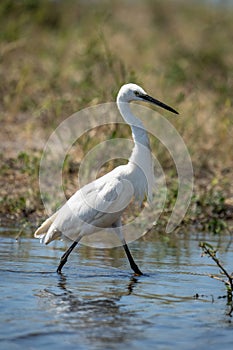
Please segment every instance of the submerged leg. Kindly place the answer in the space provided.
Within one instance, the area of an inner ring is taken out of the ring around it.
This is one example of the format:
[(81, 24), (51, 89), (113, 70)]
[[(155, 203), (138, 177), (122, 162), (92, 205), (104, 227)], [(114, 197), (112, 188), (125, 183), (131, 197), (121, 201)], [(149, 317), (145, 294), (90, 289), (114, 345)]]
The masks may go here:
[(78, 241), (73, 242), (72, 244), (69, 248), (62, 256), (60, 260), (60, 263), (57, 269), (57, 273), (60, 274), (63, 266), (64, 266), (67, 261), (68, 257), (72, 251), (78, 243)]
[(121, 223), (119, 219), (117, 223), (113, 225), (113, 227), (115, 230), (122, 243), (124, 249), (127, 257), (129, 261), (130, 265), (132, 269), (135, 273), (137, 275), (141, 275), (143, 274), (138, 267), (133, 258), (127, 245), (123, 235), (121, 227)]

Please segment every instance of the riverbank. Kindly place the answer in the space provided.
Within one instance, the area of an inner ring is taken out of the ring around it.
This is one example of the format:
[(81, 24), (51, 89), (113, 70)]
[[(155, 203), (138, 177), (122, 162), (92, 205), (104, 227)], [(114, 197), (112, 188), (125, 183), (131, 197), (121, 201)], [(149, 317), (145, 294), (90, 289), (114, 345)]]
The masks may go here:
[[(57, 126), (72, 114), (86, 107), (114, 100), (121, 83), (132, 81), (141, 84), (147, 91), (180, 111), (181, 117), (171, 122), (184, 139), (190, 153), (194, 169), (194, 192), (190, 208), (181, 226), (193, 225), (201, 230), (217, 233), (231, 230), (233, 211), (232, 166), (233, 132), (232, 113), (233, 57), (232, 36), (233, 30), (232, 9), (225, 11), (218, 7), (178, 1), (154, 2), (149, 1), (139, 2), (132, 7), (130, 2), (112, 2), (110, 7), (103, 1), (94, 6), (84, 2), (55, 2), (39, 1), (35, 4), (29, 1), (11, 3), (6, 1), (0, 5), (0, 16), (2, 27), (0, 39), (1, 79), (0, 96), (1, 146), (0, 155), (2, 164), (0, 174), (1, 202), (0, 216), (2, 221), (35, 227), (47, 216), (40, 196), (39, 185), (39, 164), (47, 139)], [(68, 198), (76, 189), (76, 179), (81, 159), (90, 149), (93, 144), (93, 135), (88, 133), (78, 140), (77, 149), (69, 154), (63, 168), (64, 188)], [(167, 201), (157, 229), (162, 230), (173, 207), (177, 192), (177, 182), (174, 166), (163, 148), (152, 142), (153, 147), (167, 176), (168, 190)], [(100, 127), (95, 134), (95, 142), (114, 137), (129, 137), (129, 130), (119, 128), (109, 133), (108, 128)], [(106, 164), (106, 172), (115, 164)]]

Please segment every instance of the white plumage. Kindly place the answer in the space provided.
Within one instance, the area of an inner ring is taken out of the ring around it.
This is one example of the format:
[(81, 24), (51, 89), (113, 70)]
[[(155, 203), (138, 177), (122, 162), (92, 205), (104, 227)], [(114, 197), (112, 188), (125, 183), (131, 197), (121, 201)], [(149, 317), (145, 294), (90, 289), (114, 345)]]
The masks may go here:
[(105, 175), (86, 185), (80, 189), (55, 213), (40, 226), (35, 233), (35, 237), (40, 239), (47, 244), (63, 235), (73, 241), (72, 245), (62, 257), (57, 272), (60, 273), (62, 268), (71, 252), (83, 236), (92, 234), (104, 228), (113, 228), (120, 239), (124, 248), (132, 268), (136, 274), (142, 274), (134, 261), (123, 236), (121, 225), (121, 216), (124, 211), (132, 200), (140, 202), (146, 197), (150, 200), (152, 193), (152, 189), (154, 177), (152, 159), (148, 136), (141, 121), (131, 113), (129, 102), (134, 101), (148, 101), (177, 114), (175, 110), (159, 101), (149, 96), (142, 88), (135, 84), (126, 84), (121, 87), (117, 97), (117, 106), (123, 118), (131, 127), (133, 139), (135, 144), (130, 158), (128, 164), (117, 167)]

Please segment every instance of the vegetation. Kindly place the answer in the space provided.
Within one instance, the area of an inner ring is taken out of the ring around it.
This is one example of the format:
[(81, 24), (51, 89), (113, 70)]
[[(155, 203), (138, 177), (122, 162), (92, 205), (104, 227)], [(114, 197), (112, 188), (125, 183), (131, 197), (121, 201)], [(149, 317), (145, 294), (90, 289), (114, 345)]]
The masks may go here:
[(217, 256), (217, 251), (213, 246), (208, 243), (204, 242), (200, 242), (200, 247), (203, 251), (203, 255), (210, 257), (220, 269), (220, 274), (216, 275), (210, 274), (209, 276), (224, 283), (226, 288), (227, 296), (227, 304), (229, 307), (229, 311), (226, 313), (230, 316), (232, 315), (233, 309), (233, 273), (229, 273), (223, 265)]
[[(113, 101), (121, 84), (132, 81), (140, 84), (152, 94), (180, 111), (181, 116), (172, 122), (184, 139), (191, 155), (195, 174), (195, 185), (193, 198), (190, 209), (181, 227), (192, 224), (201, 229), (218, 234), (232, 229), (233, 195), (231, 186), (233, 171), (232, 166), (233, 132), (232, 113), (233, 58), (232, 34), (233, 30), (233, 10), (194, 1), (138, 1), (134, 3), (123, 1), (100, 2), (29, 0), (15, 1), (5, 0), (0, 3), (1, 32), (0, 37), (0, 80), (1, 161), (3, 165), (0, 171), (1, 201), (1, 219), (25, 219), (35, 225), (46, 215), (40, 198), (38, 180), (39, 161), (47, 138), (60, 122), (76, 111), (103, 102)], [(78, 140), (79, 151), (69, 155), (64, 166), (64, 183), (68, 196), (75, 190), (74, 178), (79, 167), (80, 158), (89, 149), (93, 135), (88, 133)], [(165, 211), (161, 219), (159, 229), (163, 226), (173, 206), (177, 188), (174, 165), (164, 149), (158, 148), (158, 158), (167, 176), (169, 191)], [(96, 141), (111, 137), (129, 136), (129, 131), (120, 127), (110, 131), (100, 127), (94, 136)], [(106, 165), (107, 170), (115, 164)]]

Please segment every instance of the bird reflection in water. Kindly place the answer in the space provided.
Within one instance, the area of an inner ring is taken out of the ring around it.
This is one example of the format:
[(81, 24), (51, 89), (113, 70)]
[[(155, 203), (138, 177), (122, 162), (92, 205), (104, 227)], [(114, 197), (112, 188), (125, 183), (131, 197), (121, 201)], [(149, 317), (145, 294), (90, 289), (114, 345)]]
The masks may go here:
[[(64, 274), (60, 274), (59, 279), (59, 281), (57, 285), (59, 289), (60, 289), (66, 293), (67, 294), (71, 293), (72, 295), (72, 292), (68, 290), (66, 286), (67, 284), (67, 279), (65, 275)], [(138, 278), (136, 276), (132, 276), (129, 281), (127, 286), (127, 290), (126, 295), (131, 295), (135, 287), (138, 282)], [(125, 295), (124, 293), (121, 295)]]
[(128, 339), (135, 339), (135, 332), (140, 337), (140, 329), (136, 330), (138, 325), (135, 316), (134, 307), (127, 307), (123, 298), (132, 294), (138, 281), (137, 277), (131, 277), (125, 285), (124, 290), (119, 291), (120, 287), (116, 286), (100, 293), (96, 294), (92, 288), (90, 291), (90, 283), (88, 283), (89, 287), (88, 292), (83, 284), (81, 290), (75, 289), (73, 284), (69, 286), (70, 279), (61, 273), (57, 285), (46, 289), (37, 296), (40, 298), (41, 306), (52, 318), (52, 323), (54, 328), (62, 329), (72, 335), (72, 339), (75, 339), (79, 343), (90, 345), (90, 343), (104, 347), (105, 345), (113, 342), (119, 344)]

